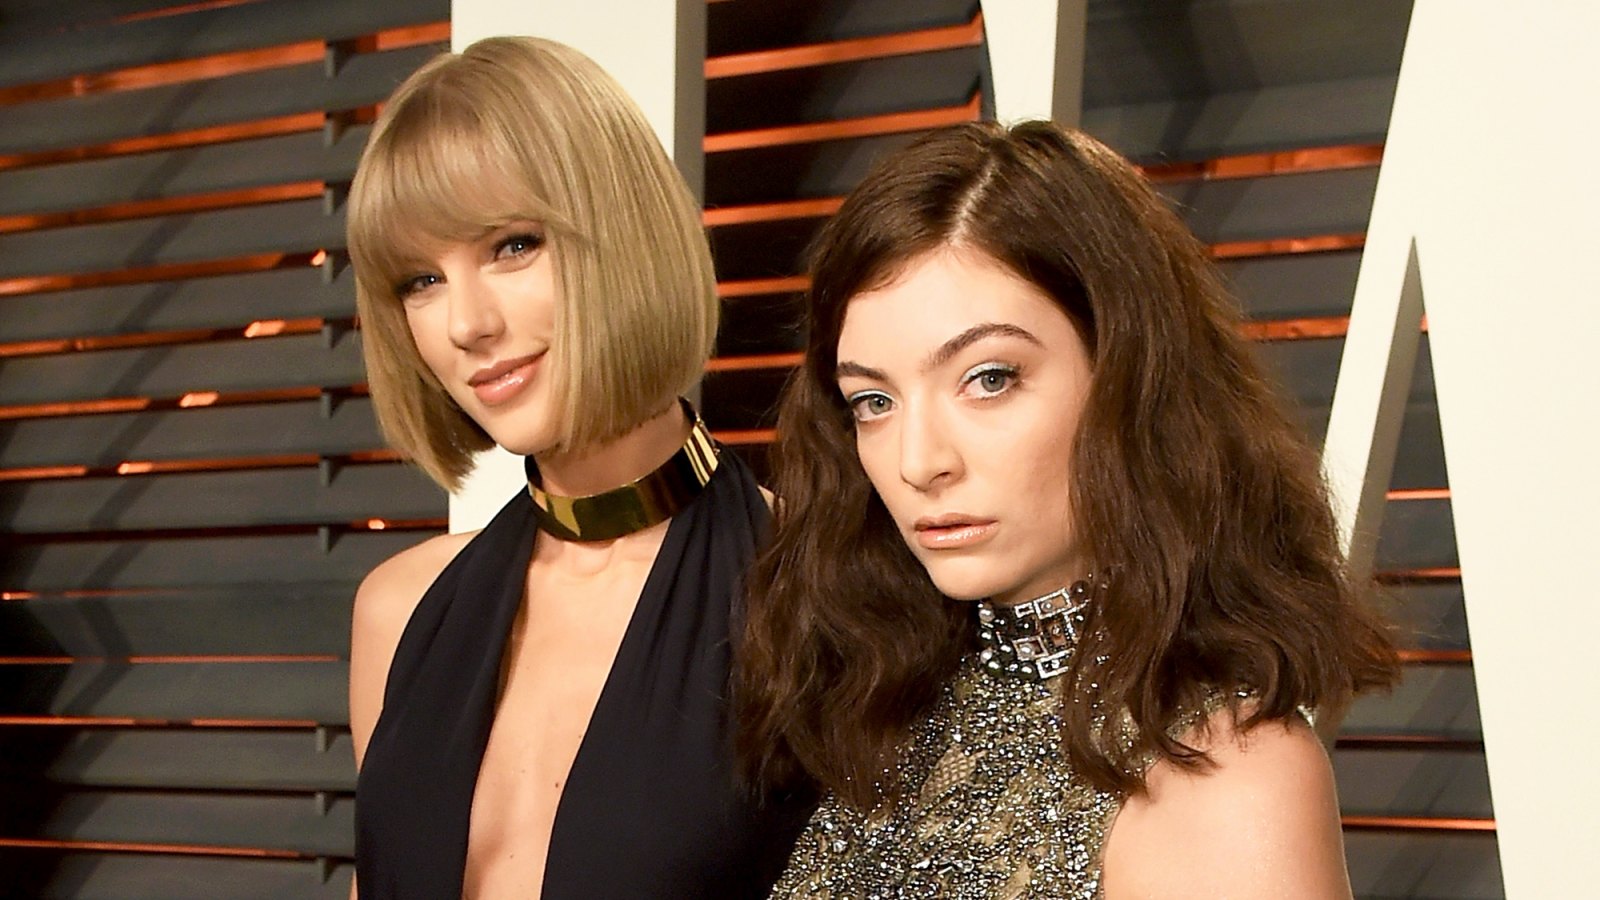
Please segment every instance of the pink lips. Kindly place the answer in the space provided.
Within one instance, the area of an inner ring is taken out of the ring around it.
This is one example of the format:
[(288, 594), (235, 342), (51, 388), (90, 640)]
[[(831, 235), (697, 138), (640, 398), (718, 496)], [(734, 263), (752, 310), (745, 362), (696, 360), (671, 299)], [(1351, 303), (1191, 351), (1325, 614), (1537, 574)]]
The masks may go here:
[(942, 550), (969, 547), (980, 543), (992, 536), (997, 527), (995, 520), (956, 514), (948, 514), (940, 516), (919, 518), (913, 526), (919, 544), (927, 549)]
[(514, 399), (528, 384), (542, 357), (542, 353), (504, 361), (478, 371), (468, 381), (480, 402), (489, 407), (501, 405)]

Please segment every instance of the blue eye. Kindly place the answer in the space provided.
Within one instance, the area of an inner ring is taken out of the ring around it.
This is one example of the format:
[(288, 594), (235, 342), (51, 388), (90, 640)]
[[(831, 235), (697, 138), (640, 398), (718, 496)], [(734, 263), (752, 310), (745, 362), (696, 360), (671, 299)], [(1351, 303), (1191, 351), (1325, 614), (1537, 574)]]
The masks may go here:
[(403, 300), (432, 286), (443, 282), (443, 278), (436, 274), (421, 274), (404, 279), (394, 287), (394, 293), (397, 299)]
[(1014, 366), (995, 363), (987, 363), (973, 368), (963, 375), (961, 382), (962, 390), (972, 388), (980, 398), (1002, 394), (1014, 385), (1018, 377), (1018, 369)]
[(502, 240), (496, 245), (495, 252), (496, 258), (514, 257), (524, 255), (540, 248), (545, 243), (543, 235), (528, 233), (509, 236)]
[(893, 400), (886, 394), (880, 391), (861, 391), (846, 398), (856, 422), (865, 422), (885, 415), (893, 409)]

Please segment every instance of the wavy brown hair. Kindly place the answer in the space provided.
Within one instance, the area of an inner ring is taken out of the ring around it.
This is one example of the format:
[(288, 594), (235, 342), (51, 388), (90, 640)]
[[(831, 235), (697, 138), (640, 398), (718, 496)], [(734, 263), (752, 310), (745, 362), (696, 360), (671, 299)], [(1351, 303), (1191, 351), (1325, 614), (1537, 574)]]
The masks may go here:
[[(1357, 692), (1393, 685), (1398, 663), (1385, 627), (1365, 606), (1366, 586), (1348, 583), (1318, 460), (1239, 333), (1240, 314), (1204, 247), (1128, 162), (1087, 135), (1036, 121), (1012, 127), (980, 122), (934, 132), (879, 163), (820, 234), (812, 250), (808, 353), (782, 398), (773, 464), (778, 503), (774, 538), (755, 566), (734, 684), (739, 750), (748, 778), (767, 789), (815, 783), (863, 809), (896, 790), (884, 775), (912, 725), (925, 714), (976, 639), (972, 606), (942, 596), (909, 550), (859, 464), (852, 418), (835, 382), (836, 348), (847, 304), (858, 294), (883, 286), (929, 250), (955, 244), (983, 252), (1049, 295), (1079, 328), (1092, 354), (1091, 385), (1072, 453), (1071, 508), (1086, 558), (1111, 575), (1090, 611), (1084, 638), (1063, 678), (1062, 739), (1068, 762), (1091, 784), (1123, 795), (1142, 790), (1145, 759), (1201, 767), (1207, 758), (1168, 732), (1216, 691), (1249, 693), (1249, 705), (1234, 708), (1240, 729), (1288, 717), (1299, 707), (1340, 710)], [(1125, 710), (1132, 727), (1132, 748), (1103, 738), (1100, 716)]]

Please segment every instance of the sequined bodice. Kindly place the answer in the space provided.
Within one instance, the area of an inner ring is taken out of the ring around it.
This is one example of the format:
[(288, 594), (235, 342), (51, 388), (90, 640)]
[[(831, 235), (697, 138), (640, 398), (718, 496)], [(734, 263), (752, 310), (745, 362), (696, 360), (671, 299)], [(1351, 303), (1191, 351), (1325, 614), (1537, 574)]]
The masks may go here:
[(975, 656), (966, 661), (929, 716), (918, 725), (900, 765), (907, 796), (898, 804), (862, 815), (830, 797), (824, 800), (796, 845), (773, 897), (987, 900), (1023, 898), (1095, 898), (1100, 896), (1101, 850), (1108, 827), (1120, 805), (1117, 797), (1090, 787), (1071, 771), (1060, 749), (1059, 683), (985, 672)]

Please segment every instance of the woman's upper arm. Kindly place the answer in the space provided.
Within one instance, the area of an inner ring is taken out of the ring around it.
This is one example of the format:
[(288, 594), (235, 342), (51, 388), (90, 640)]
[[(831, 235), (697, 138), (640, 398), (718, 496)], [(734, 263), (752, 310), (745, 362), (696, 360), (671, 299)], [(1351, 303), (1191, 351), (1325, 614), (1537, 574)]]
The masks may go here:
[(471, 535), (448, 535), (431, 539), (401, 552), (373, 569), (362, 582), (356, 593), (352, 614), (349, 694), (350, 722), (356, 762), (358, 769), (364, 757), (367, 744), (382, 708), (388, 672), (398, 643), (412, 612), (431, 583)]
[(1212, 720), (1211, 739), (1199, 742), (1216, 765), (1191, 772), (1164, 761), (1150, 770), (1147, 793), (1129, 800), (1112, 826), (1105, 848), (1103, 879), (1107, 899), (1224, 896), (1232, 898), (1295, 898), (1346, 900), (1351, 897), (1332, 769), (1324, 749), (1309, 726), (1301, 721), (1264, 723), (1244, 735), (1234, 729), (1230, 715), (1224, 711)]

